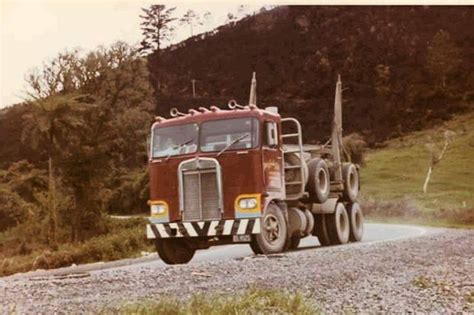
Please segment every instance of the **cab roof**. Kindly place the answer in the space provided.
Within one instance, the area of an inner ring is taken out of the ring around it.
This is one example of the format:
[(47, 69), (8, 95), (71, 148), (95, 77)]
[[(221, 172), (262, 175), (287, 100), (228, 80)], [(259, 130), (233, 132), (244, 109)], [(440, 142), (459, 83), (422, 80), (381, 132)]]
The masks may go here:
[(178, 125), (189, 123), (200, 123), (206, 121), (248, 117), (255, 117), (260, 120), (267, 119), (274, 121), (279, 121), (281, 117), (278, 113), (274, 113), (267, 110), (261, 109), (254, 106), (246, 106), (241, 109), (232, 109), (230, 110), (220, 109), (211, 106), (212, 110), (208, 109), (200, 108), (200, 111), (191, 109), (187, 114), (172, 118), (166, 119), (159, 116), (153, 126), (161, 126), (159, 127)]

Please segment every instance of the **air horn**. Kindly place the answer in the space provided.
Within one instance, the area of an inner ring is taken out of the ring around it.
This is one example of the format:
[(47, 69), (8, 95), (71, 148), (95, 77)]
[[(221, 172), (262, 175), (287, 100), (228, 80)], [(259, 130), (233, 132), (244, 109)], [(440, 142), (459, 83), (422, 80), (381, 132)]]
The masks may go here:
[(171, 108), (170, 111), (170, 116), (173, 117), (184, 116), (187, 115), (181, 112), (179, 112), (177, 108)]

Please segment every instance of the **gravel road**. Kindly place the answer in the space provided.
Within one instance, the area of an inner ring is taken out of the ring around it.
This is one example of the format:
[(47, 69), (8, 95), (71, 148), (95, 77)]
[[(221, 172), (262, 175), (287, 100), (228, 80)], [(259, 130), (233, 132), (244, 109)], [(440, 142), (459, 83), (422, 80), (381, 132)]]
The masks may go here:
[(125, 303), (158, 298), (164, 295), (173, 295), (183, 299), (197, 292), (205, 293), (209, 292), (238, 293), (251, 286), (286, 289), (292, 292), (299, 291), (327, 313), (366, 312), (405, 312), (409, 311), (439, 313), (455, 311), (474, 312), (474, 230), (461, 230), (439, 229), (434, 232), (410, 239), (371, 243), (362, 243), (332, 247), (307, 249), (270, 257), (260, 256), (214, 261), (205, 261), (183, 266), (138, 265), (133, 268), (118, 268), (80, 274), (70, 277), (0, 278), (0, 314), (12, 311), (18, 313), (89, 313), (106, 308), (115, 308)]

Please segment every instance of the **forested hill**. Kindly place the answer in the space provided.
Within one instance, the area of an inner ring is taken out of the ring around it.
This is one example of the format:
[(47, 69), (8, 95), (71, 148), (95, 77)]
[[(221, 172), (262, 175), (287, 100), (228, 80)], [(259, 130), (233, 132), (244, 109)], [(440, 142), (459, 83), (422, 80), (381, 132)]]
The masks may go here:
[[(344, 133), (359, 132), (371, 143), (438, 123), (458, 111), (472, 108), (474, 84), (474, 34), (472, 30), (474, 7), (383, 7), (293, 6), (281, 7), (246, 18), (233, 25), (226, 25), (211, 34), (196, 36), (170, 48), (163, 53), (160, 64), (162, 79), (157, 111), (167, 115), (169, 108), (175, 106), (183, 110), (190, 107), (216, 105), (223, 107), (231, 97), (246, 105), (252, 70), (258, 73), (258, 106), (278, 105), (285, 115), (295, 116), (303, 122), (307, 141), (324, 141), (329, 133), (337, 74), (341, 74), (344, 88)], [(192, 99), (192, 79), (196, 80), (197, 98)], [(157, 76), (158, 68), (149, 62), (152, 75)]]

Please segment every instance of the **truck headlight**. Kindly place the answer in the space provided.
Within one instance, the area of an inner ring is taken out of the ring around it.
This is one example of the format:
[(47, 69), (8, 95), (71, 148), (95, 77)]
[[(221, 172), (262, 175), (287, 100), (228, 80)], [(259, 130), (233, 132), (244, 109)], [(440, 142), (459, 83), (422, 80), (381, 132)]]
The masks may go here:
[(239, 200), (239, 207), (242, 209), (254, 209), (257, 207), (258, 203), (258, 202), (256, 198), (243, 198)]
[(152, 203), (151, 206), (151, 215), (161, 215), (167, 212), (167, 205), (164, 203)]

